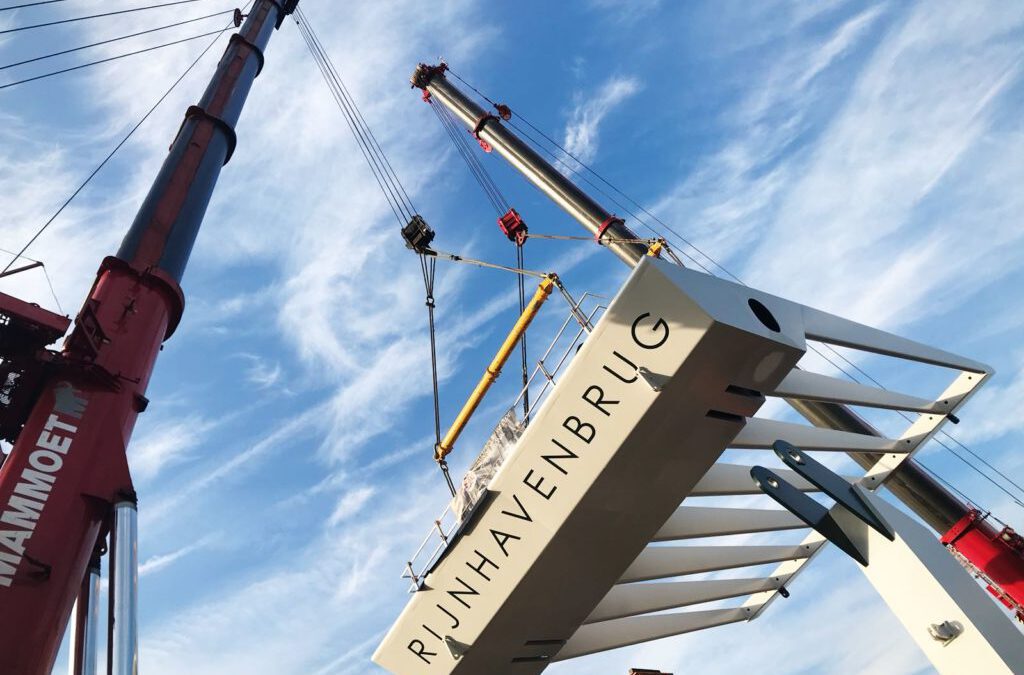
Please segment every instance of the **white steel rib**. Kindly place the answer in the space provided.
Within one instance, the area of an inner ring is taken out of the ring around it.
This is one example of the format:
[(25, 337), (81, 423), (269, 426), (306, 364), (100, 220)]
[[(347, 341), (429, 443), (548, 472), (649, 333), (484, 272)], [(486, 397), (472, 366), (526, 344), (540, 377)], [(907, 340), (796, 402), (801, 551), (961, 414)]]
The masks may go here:
[(764, 532), (789, 530), (807, 527), (805, 523), (788, 511), (777, 509), (754, 509), (684, 506), (679, 507), (651, 540), (657, 542)]
[(945, 414), (958, 402), (959, 398), (935, 401), (883, 389), (804, 370), (793, 370), (771, 394), (780, 397), (848, 404), (887, 409)]
[(714, 571), (806, 558), (817, 549), (817, 545), (804, 544), (800, 545), (734, 546), (649, 546), (636, 558), (619, 579), (619, 583), (630, 583)]
[(757, 608), (737, 608), (708, 610), (622, 618), (582, 626), (559, 652), (554, 660), (558, 661), (685, 633), (747, 620)]
[[(690, 493), (690, 497), (756, 495), (763, 495), (762, 490), (755, 485), (751, 478), (750, 471), (753, 466), (719, 462), (712, 466), (705, 474)], [(776, 473), (798, 489), (809, 492), (814, 492), (819, 490), (795, 472), (788, 469), (773, 469)]]
[(800, 424), (767, 419), (752, 418), (730, 445), (739, 449), (769, 449), (776, 440), (783, 439), (792, 444), (805, 450), (838, 451), (856, 451), (886, 453), (904, 452), (899, 441), (887, 438), (834, 430)]
[(591, 623), (630, 616), (644, 614), (736, 597), (743, 597), (754, 593), (777, 590), (787, 582), (788, 574), (776, 577), (731, 579), (721, 579), (625, 584), (615, 585), (584, 622)]

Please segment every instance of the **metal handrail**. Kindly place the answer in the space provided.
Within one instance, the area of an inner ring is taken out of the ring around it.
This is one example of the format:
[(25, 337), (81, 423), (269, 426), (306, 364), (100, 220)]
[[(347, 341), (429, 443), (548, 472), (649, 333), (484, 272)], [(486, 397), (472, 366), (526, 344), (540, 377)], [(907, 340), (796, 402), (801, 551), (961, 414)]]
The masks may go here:
[[(589, 333), (588, 326), (592, 326), (596, 316), (608, 307), (603, 304), (597, 304), (586, 315), (586, 325), (580, 325), (573, 338), (561, 353), (553, 370), (549, 372), (545, 367), (547, 361), (584, 303), (589, 298), (608, 300), (605, 296), (586, 292), (573, 304), (565, 320), (557, 331), (543, 355), (538, 361), (526, 383), (510, 406), (511, 409), (517, 406), (539, 373), (544, 372), (545, 382), (536, 399), (535, 407), (540, 404), (546, 392), (555, 384), (554, 375), (560, 371), (585, 332)], [(415, 592), (421, 588), (423, 578), (429, 571), (435, 562), (457, 534), (460, 524), (455, 518), (450, 501), (438, 518), (434, 520), (433, 526), (406, 564), (400, 577), (411, 581), (410, 592)], [(421, 566), (417, 564), (432, 540), (437, 542), (423, 562)], [(450, 514), (454, 520), (446, 527), (443, 522)]]

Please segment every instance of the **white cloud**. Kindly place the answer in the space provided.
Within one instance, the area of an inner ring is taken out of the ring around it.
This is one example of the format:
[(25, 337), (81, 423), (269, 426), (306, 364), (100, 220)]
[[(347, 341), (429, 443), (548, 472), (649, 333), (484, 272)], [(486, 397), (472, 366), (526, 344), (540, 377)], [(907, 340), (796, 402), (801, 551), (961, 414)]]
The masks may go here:
[(334, 510), (328, 519), (328, 525), (332, 526), (336, 526), (347, 520), (358, 513), (370, 500), (376, 492), (375, 488), (368, 486), (363, 486), (348, 491), (339, 499)]
[(609, 13), (619, 22), (629, 24), (649, 15), (659, 8), (662, 4), (662, 0), (632, 0), (628, 2), (621, 2), (617, 0), (589, 0), (590, 4), (597, 9)]
[[(1003, 439), (1012, 433), (1024, 431), (1024, 417), (1018, 414), (1019, 402), (1024, 396), (1024, 353), (1018, 352), (1014, 360), (1018, 368), (1015, 372), (1000, 373), (998, 379), (985, 385), (969, 403), (965, 410), (963, 417), (970, 420), (970, 424), (951, 432), (959, 439), (973, 444), (993, 440)], [(1009, 475), (1019, 475), (1019, 471), (1024, 465), (1024, 461), (1017, 452), (1009, 452), (1004, 455), (1009, 466), (1003, 467)]]
[(375, 508), (341, 528), (325, 530), (305, 547), (261, 568), (258, 578), (244, 581), (229, 581), (214, 597), (151, 626), (142, 643), (142, 660), (153, 674), (188, 671), (197, 674), (230, 672), (365, 672), (369, 656), (381, 630), (379, 609), (383, 604), (393, 605), (406, 597), (406, 589), (399, 576), (401, 560), (415, 548), (433, 504), (434, 491), (423, 489), (429, 477), (419, 476), (392, 483), (390, 490), (378, 494)]
[(149, 558), (139, 565), (138, 573), (139, 577), (145, 577), (160, 571), (168, 567), (179, 560), (192, 553), (208, 546), (212, 538), (208, 536), (166, 554), (158, 555)]
[(247, 353), (242, 353), (237, 356), (250, 364), (246, 369), (245, 376), (248, 382), (254, 385), (259, 389), (268, 389), (276, 385), (280, 381), (283, 371), (280, 363), (263, 358), (255, 354)]
[[(955, 283), (959, 298), (999, 277), (1001, 265), (980, 265), (996, 254), (1015, 255), (1007, 245), (1021, 236), (1013, 217), (996, 219), (995, 213), (1019, 213), (1022, 205), (1019, 191), (1013, 188), (1024, 176), (1024, 167), (1010, 158), (1022, 149), (1019, 131), (992, 127), (992, 112), (1000, 94), (1018, 74), (1020, 51), (989, 39), (1006, 30), (1008, 21), (1022, 22), (1020, 14), (983, 20), (971, 9), (954, 3), (945, 22), (934, 22), (933, 8), (916, 8), (880, 45), (858, 77), (845, 106), (823, 133), (806, 162), (786, 169), (793, 178), (781, 192), (776, 217), (763, 228), (760, 245), (751, 253), (746, 279), (795, 299), (809, 299), (808, 278), (813, 278), (813, 303), (875, 325), (900, 325), (933, 313), (942, 306), (934, 301)], [(999, 137), (999, 148), (988, 144)], [(954, 47), (959, 58), (949, 58)]]
[(140, 484), (148, 483), (166, 468), (189, 459), (194, 449), (202, 442), (209, 431), (216, 426), (216, 422), (205, 420), (193, 413), (178, 419), (167, 419), (150, 424), (134, 439), (129, 451), (129, 461), (133, 477)]
[(603, 84), (592, 98), (587, 98), (582, 94), (578, 94), (576, 104), (571, 113), (565, 130), (563, 146), (583, 162), (588, 163), (595, 158), (599, 145), (599, 127), (604, 118), (616, 107), (639, 91), (641, 87), (639, 80), (633, 77), (613, 76)]
[[(723, 111), (720, 121), (726, 140), (655, 207), (660, 214), (687, 214), (685, 229), (690, 238), (699, 242), (702, 249), (724, 262), (742, 250), (743, 244), (771, 223), (780, 199), (789, 189), (801, 170), (796, 145), (814, 123), (814, 113), (824, 100), (832, 101), (833, 85), (825, 87), (821, 77), (859, 46), (868, 31), (884, 13), (875, 6), (851, 17), (823, 37), (809, 37), (799, 29), (804, 17), (791, 17), (784, 27), (775, 26), (785, 37), (782, 47), (760, 47), (758, 60), (768, 62), (752, 68), (744, 88), (745, 96), (735, 108)], [(777, 8), (776, 15), (789, 16), (782, 8)]]

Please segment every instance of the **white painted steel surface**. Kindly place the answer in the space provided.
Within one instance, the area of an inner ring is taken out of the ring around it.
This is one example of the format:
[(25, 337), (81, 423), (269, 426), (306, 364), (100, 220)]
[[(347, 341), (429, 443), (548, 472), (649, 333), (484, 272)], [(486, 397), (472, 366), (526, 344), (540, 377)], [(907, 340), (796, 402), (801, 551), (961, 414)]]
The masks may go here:
[[(690, 493), (689, 497), (724, 496), (757, 495), (764, 494), (753, 482), (750, 475), (751, 465), (742, 465), (719, 462), (712, 466)], [(790, 469), (773, 469), (775, 473), (789, 482), (798, 489), (810, 492), (819, 490)]]
[(746, 579), (708, 579), (696, 581), (684, 581), (626, 584), (615, 585), (585, 621), (590, 623), (661, 611), (730, 598), (741, 597), (759, 592), (776, 590), (787, 582), (788, 576)]
[(803, 522), (788, 511), (779, 509), (754, 509), (684, 506), (678, 508), (653, 537), (652, 541), (671, 541), (698, 538), (807, 528)]
[[(798, 545), (664, 546), (647, 543), (798, 529), (802, 524), (785, 511), (700, 506), (684, 497), (758, 495), (747, 466), (715, 463), (725, 447), (748, 450), (760, 459), (775, 440), (786, 440), (803, 450), (877, 453), (878, 460), (863, 478), (849, 477), (871, 491), (884, 484), (897, 466), (916, 452), (991, 374), (984, 365), (750, 289), (652, 259), (642, 260), (539, 411), (511, 457), (489, 485), (491, 499), (447, 548), (373, 657), (375, 661), (395, 673), (537, 673), (554, 661), (759, 616), (823, 547), (823, 537), (810, 531)], [(793, 369), (807, 338), (959, 370), (954, 380), (937, 399), (888, 391)], [(922, 412), (897, 438), (884, 438), (756, 417), (766, 395)], [(779, 562), (763, 579), (650, 581)], [(740, 604), (733, 608), (648, 615), (655, 612), (733, 598)], [(790, 470), (777, 472), (801, 491), (817, 491)], [(767, 320), (752, 319), (757, 302), (769, 310)], [(597, 385), (606, 409), (585, 397)], [(649, 331), (638, 338), (637, 325)], [(654, 348), (639, 344), (659, 340)]]
[[(770, 390), (790, 371), (805, 349), (798, 312), (760, 293), (648, 257), (637, 268), (608, 308), (490, 486), (493, 496), (446, 551), (373, 656), (376, 662), (395, 673), (463, 673), (540, 672), (545, 661), (513, 661), (552, 656), (571, 636), (713, 463), (764, 399), (735, 392)], [(779, 333), (771, 330), (756, 317), (747, 302), (754, 295), (781, 309)], [(669, 380), (658, 393), (636, 375), (637, 366)], [(456, 661), (443, 642), (447, 636), (465, 646), (465, 654)]]
[(798, 560), (810, 556), (818, 547), (813, 544), (796, 545), (718, 546), (662, 546), (646, 548), (627, 569), (620, 578), (619, 583), (630, 583), (757, 565), (788, 560)]
[(754, 610), (747, 608), (729, 608), (624, 618), (584, 625), (561, 650), (555, 660), (563, 660), (662, 638), (748, 620)]
[(771, 394), (779, 397), (867, 406), (871, 407), (918, 412), (929, 412), (946, 413), (958, 402), (957, 399), (937, 401), (886, 390), (805, 370), (793, 370)]
[[(945, 675), (979, 674), (992, 675), (1024, 673), (1024, 636), (1003, 611), (936, 539), (930, 531), (876, 495), (868, 496), (897, 533), (897, 541), (891, 542), (871, 530), (867, 533), (871, 565), (860, 568), (937, 670)], [(932, 637), (928, 628), (943, 622), (953, 622), (964, 631), (954, 639), (944, 643)]]

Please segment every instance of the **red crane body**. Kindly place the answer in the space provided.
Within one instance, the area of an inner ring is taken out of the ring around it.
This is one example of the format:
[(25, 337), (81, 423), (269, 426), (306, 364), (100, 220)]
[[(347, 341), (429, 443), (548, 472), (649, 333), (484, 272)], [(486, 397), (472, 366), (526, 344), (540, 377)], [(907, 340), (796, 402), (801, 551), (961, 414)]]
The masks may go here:
[(942, 543), (965, 559), (968, 567), (986, 582), (989, 592), (1014, 613), (1018, 620), (1024, 622), (1024, 538), (1008, 526), (998, 529), (979, 511), (972, 509), (941, 538)]
[[(0, 671), (28, 675), (50, 673), (90, 559), (109, 529), (112, 504), (135, 495), (125, 452), (138, 414), (147, 408), (145, 393), (161, 344), (175, 330), (185, 305), (179, 282), (219, 173), (235, 146), (234, 127), (252, 83), (263, 64), (263, 50), (272, 32), (294, 8), (298, 1), (257, 0), (242, 27), (232, 39), (199, 105), (190, 107), (165, 162), (117, 255), (103, 260), (92, 289), (60, 354), (39, 349), (32, 356), (36, 366), (22, 368), (23, 383), (32, 390), (8, 396), (9, 402), (35, 397), (0, 474)], [(14, 298), (1, 296), (0, 313), (14, 327), (45, 335), (47, 316), (26, 316)], [(17, 406), (8, 405), (7, 415), (18, 414)], [(2, 428), (13, 428), (8, 415)]]

